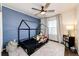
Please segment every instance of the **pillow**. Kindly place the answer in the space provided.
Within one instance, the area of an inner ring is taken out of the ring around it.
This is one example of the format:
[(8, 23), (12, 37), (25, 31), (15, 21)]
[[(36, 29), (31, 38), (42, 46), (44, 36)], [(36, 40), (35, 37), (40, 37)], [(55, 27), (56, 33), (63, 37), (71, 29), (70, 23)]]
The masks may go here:
[(36, 40), (36, 36), (32, 37)]
[(37, 34), (36, 40), (39, 41), (40, 40), (40, 36), (38, 35)]
[(41, 39), (44, 39), (45, 36), (43, 35), (42, 34)]
[(42, 33), (38, 34), (41, 36), (44, 34)]
[(43, 43), (45, 41), (41, 38), (39, 42), (39, 43)]
[(16, 43), (18, 42), (13, 41), (9, 41), (8, 45), (6, 47), (7, 52), (10, 51), (11, 52), (15, 50), (16, 50), (18, 44)]
[(47, 37), (45, 37), (44, 35), (40, 37), (40, 39), (39, 43), (43, 43), (47, 41)]

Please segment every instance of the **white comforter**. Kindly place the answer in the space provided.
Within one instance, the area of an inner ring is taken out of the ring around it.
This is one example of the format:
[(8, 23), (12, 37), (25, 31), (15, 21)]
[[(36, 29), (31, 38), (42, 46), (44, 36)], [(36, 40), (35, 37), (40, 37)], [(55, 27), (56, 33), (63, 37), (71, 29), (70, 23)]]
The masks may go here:
[(62, 44), (51, 41), (50, 41), (42, 47), (31, 55), (32, 56), (64, 56), (64, 54), (65, 48), (63, 44), (62, 46)]

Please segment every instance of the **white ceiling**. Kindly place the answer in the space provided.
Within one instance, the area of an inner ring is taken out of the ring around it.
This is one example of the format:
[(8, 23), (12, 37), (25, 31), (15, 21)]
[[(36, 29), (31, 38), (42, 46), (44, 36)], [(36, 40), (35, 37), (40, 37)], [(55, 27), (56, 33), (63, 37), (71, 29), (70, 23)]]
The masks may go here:
[(45, 16), (38, 14), (40, 15), (35, 16), (37, 15), (33, 15), (35, 14), (39, 12), (39, 11), (34, 10), (31, 8), (36, 8), (40, 9), (42, 5), (43, 6), (46, 4), (44, 3), (5, 3), (2, 5), (8, 7), (17, 11), (19, 11), (32, 16), (39, 18), (45, 17), (46, 16), (47, 17), (52, 16), (57, 14), (61, 14), (61, 13), (75, 8), (77, 4), (75, 3), (51, 3), (47, 10), (55, 10), (55, 12), (49, 12), (45, 14), (47, 15), (43, 15)]

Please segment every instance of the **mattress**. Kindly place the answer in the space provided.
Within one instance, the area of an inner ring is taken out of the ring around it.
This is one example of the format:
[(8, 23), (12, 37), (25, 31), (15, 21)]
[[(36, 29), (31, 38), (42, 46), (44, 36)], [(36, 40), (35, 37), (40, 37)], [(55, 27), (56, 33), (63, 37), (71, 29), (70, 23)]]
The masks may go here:
[(32, 56), (64, 56), (65, 48), (63, 44), (62, 46), (62, 44), (51, 41), (50, 41), (42, 47), (31, 55)]

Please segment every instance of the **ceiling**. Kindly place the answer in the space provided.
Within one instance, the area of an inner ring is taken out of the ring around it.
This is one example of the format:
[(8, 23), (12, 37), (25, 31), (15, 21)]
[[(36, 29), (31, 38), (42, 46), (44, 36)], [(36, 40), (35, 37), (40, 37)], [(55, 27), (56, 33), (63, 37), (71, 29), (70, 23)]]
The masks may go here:
[(26, 14), (30, 15), (37, 18), (48, 17), (58, 14), (60, 14), (64, 12), (75, 8), (77, 4), (78, 3), (51, 3), (47, 9), (48, 10), (55, 10), (55, 12), (49, 12), (45, 14), (47, 15), (39, 15), (41, 14), (37, 15), (33, 15), (35, 14), (39, 12), (39, 11), (34, 10), (31, 8), (36, 8), (40, 9), (42, 5), (43, 6), (46, 4), (44, 3), (4, 3), (3, 6), (5, 6), (20, 12), (22, 12)]

